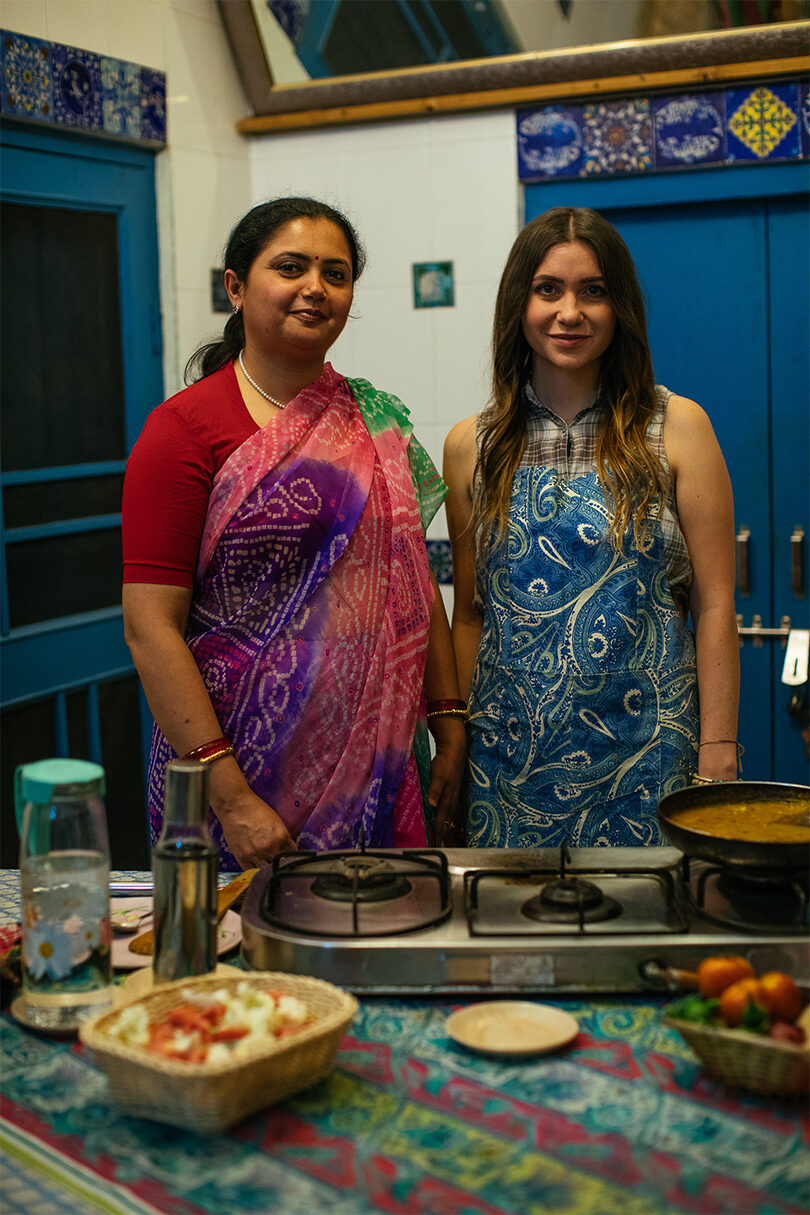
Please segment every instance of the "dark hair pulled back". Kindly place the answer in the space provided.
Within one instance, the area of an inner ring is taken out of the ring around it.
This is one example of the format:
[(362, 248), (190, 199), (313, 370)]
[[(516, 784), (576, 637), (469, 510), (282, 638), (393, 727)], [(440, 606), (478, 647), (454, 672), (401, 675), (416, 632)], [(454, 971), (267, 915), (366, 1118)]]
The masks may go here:
[[(224, 253), (224, 268), (232, 270), (241, 283), (245, 283), (252, 265), (275, 233), (286, 224), (297, 219), (326, 220), (335, 224), (344, 234), (350, 251), (352, 268), (352, 282), (356, 282), (363, 270), (366, 258), (365, 251), (353, 226), (345, 216), (333, 207), (319, 200), (305, 196), (277, 198), (256, 206), (240, 219), (230, 234)], [(187, 384), (209, 376), (236, 358), (245, 344), (244, 321), (240, 310), (229, 315), (221, 338), (201, 345), (188, 360), (185, 369), (185, 380)]]

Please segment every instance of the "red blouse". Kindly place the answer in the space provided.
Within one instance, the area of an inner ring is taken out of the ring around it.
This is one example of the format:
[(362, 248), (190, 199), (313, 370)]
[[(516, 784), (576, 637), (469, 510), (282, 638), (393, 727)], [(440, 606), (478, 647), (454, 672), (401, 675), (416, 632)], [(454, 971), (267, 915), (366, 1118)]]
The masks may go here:
[(149, 416), (127, 463), (123, 492), (122, 523), (124, 582), (163, 584), (191, 589), (214, 477), (231, 454), (258, 428), (244, 404), (232, 364), (221, 369), (162, 403)]

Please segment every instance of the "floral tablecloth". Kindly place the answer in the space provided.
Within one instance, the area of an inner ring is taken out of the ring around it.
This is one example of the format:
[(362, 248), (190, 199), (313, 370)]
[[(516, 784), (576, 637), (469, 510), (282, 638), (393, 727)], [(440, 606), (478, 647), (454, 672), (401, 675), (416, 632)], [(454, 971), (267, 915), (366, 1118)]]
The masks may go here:
[[(807, 1103), (761, 1099), (726, 1090), (703, 1072), (688, 1047), (661, 1022), (661, 1002), (641, 996), (554, 1002), (577, 1016), (581, 1031), (571, 1047), (530, 1061), (504, 1062), (468, 1053), (447, 1037), (445, 1018), (458, 1004), (434, 1000), (363, 1000), (331, 1076), (321, 1084), (219, 1136), (201, 1136), (118, 1114), (106, 1101), (106, 1082), (81, 1046), (34, 1036), (5, 1013), (0, 1017), (2, 1192), (3, 1215), (56, 1215), (63, 1212), (162, 1212), (176, 1215), (367, 1215), (646, 1215), (659, 1212), (740, 1215), (807, 1214), (810, 1205)], [(0, 874), (0, 922), (16, 914), (12, 874)]]

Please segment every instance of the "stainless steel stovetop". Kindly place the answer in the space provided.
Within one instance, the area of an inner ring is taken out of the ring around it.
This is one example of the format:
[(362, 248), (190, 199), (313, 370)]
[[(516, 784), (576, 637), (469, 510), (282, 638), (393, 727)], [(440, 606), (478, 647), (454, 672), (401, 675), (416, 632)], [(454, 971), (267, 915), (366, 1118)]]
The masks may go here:
[(783, 969), (805, 986), (810, 980), (807, 884), (794, 875), (779, 883), (770, 875), (732, 873), (684, 856), (674, 848), (573, 848), (532, 850), (373, 850), (311, 854), (286, 853), (254, 877), (242, 908), (243, 957), (252, 968), (314, 975), (360, 994), (420, 995), (634, 992), (666, 988), (675, 969), (695, 970), (702, 958), (715, 953), (743, 953), (758, 972)]

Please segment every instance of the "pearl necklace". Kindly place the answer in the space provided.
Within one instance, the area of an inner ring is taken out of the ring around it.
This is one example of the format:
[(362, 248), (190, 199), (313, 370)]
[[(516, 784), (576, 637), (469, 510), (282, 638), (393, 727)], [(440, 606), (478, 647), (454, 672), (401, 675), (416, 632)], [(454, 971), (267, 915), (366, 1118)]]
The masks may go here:
[(241, 349), (238, 356), (238, 361), (241, 369), (245, 377), (252, 387), (264, 398), (279, 408), (284, 409), (287, 404), (278, 400), (262, 389), (252, 378), (246, 370), (243, 360), (243, 352)]

